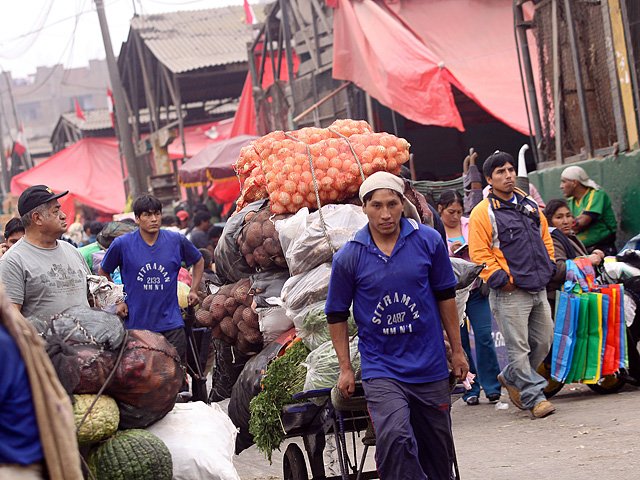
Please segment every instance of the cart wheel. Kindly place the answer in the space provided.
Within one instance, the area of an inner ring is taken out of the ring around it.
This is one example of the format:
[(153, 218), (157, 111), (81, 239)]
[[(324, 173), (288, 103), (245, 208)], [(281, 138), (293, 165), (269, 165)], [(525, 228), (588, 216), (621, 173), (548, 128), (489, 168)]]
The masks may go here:
[(309, 480), (307, 469), (303, 452), (297, 445), (292, 443), (286, 449), (283, 460), (283, 476), (284, 480)]
[(625, 384), (625, 380), (621, 376), (615, 375), (608, 375), (596, 384), (587, 384), (588, 387), (593, 391), (599, 394), (609, 394), (616, 393), (622, 389)]

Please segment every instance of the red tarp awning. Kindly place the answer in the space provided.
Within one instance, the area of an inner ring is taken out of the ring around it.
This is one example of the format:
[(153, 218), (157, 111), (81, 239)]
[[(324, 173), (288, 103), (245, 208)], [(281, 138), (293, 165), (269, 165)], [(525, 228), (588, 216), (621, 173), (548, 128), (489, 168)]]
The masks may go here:
[(239, 156), (241, 148), (258, 137), (247, 135), (241, 135), (229, 139), (210, 144), (178, 168), (178, 177), (181, 184), (188, 186), (195, 184), (203, 184), (215, 179), (217, 180), (229, 178), (237, 182), (233, 167)]
[(342, 80), (350, 80), (384, 105), (396, 111), (407, 118), (422, 124), (457, 128), (463, 130), (462, 121), (456, 108), (446, 70), (439, 68), (437, 57), (411, 32), (382, 5), (372, 0), (353, 2), (349, 0), (339, 0), (334, 16), (333, 77)]
[(29, 186), (40, 184), (48, 185), (54, 192), (69, 190), (69, 195), (60, 199), (66, 214), (72, 214), (74, 200), (103, 212), (116, 213), (122, 212), (125, 205), (125, 195), (122, 171), (117, 142), (112, 138), (85, 138), (50, 157), (31, 169), (15, 176), (11, 182), (11, 193), (18, 196)]
[[(210, 144), (230, 138), (233, 119), (229, 119), (184, 127), (184, 130), (187, 158), (191, 158)], [(181, 139), (178, 137), (169, 145), (168, 150), (171, 159), (179, 159), (185, 157), (183, 150)]]
[[(105, 213), (121, 213), (126, 203), (123, 177), (117, 141), (114, 137), (82, 139), (38, 164), (33, 168), (14, 177), (11, 182), (11, 193), (18, 196), (29, 186), (39, 184), (47, 185), (56, 192), (69, 190), (70, 194), (60, 199), (63, 210), (71, 217), (74, 211), (73, 200)], [(233, 119), (226, 120), (185, 127), (185, 137), (187, 156), (194, 156), (208, 146), (229, 138)], [(183, 158), (182, 142), (176, 138), (170, 145), (168, 150), (171, 158)]]
[(493, 116), (521, 133), (529, 132), (514, 38), (513, 5), (512, 0), (399, 0), (389, 4), (368, 0), (357, 1), (337, 0), (337, 8), (334, 13), (334, 78), (353, 81), (384, 105), (419, 123), (464, 129), (451, 94), (451, 85), (455, 86)]

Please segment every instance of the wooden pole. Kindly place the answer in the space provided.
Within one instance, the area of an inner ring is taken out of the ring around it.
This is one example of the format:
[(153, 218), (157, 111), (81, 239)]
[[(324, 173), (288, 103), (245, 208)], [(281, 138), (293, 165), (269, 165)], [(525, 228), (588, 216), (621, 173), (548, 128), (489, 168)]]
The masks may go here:
[(534, 139), (533, 152), (537, 164), (541, 161), (538, 148), (542, 141), (542, 130), (541, 119), (535, 87), (535, 83), (533, 69), (528, 45), (527, 32), (528, 25), (525, 21), (520, 0), (514, 3), (514, 19), (515, 23), (516, 47), (519, 51), (519, 57), (522, 61), (521, 70), (521, 75), (524, 74), (524, 82), (526, 86), (523, 83), (523, 94), (526, 103), (527, 97), (530, 108), (534, 132), (533, 131)]
[(591, 158), (593, 153), (590, 128), (585, 95), (584, 86), (582, 80), (582, 70), (580, 62), (575, 27), (573, 19), (571, 0), (564, 0), (566, 19), (572, 57), (573, 66), (576, 83), (576, 87), (580, 111), (583, 134), (583, 138), (588, 157)]
[(107, 23), (104, 7), (103, 0), (94, 0), (98, 16), (105, 49), (106, 57), (110, 80), (115, 102), (115, 114), (116, 122), (119, 133), (119, 140), (121, 149), (125, 158), (128, 170), (130, 192), (134, 198), (148, 191), (146, 178), (142, 178), (136, 159), (132, 141), (131, 130), (128, 119), (128, 112), (126, 106), (124, 90), (122, 86), (121, 80), (114, 54)]
[(603, 0), (601, 4), (601, 11), (604, 33), (606, 57), (607, 57), (607, 68), (609, 75), (609, 81), (611, 88), (612, 108), (616, 131), (618, 146), (619, 151), (626, 151), (628, 147), (624, 114), (617, 73), (617, 63), (614, 49), (612, 28), (610, 18), (608, 0)]
[(634, 94), (631, 79), (631, 75), (628, 58), (629, 59), (622, 16), (620, 0), (608, 0), (611, 23), (614, 50), (617, 60), (617, 71), (625, 120), (627, 128), (627, 137), (630, 148), (638, 148), (638, 126), (636, 114), (634, 106)]
[(553, 96), (554, 118), (555, 155), (557, 164), (563, 164), (562, 141), (562, 127), (561, 120), (562, 116), (560, 84), (560, 63), (559, 40), (558, 17), (558, 7), (557, 0), (552, 0), (551, 4), (552, 12), (552, 49), (553, 71)]

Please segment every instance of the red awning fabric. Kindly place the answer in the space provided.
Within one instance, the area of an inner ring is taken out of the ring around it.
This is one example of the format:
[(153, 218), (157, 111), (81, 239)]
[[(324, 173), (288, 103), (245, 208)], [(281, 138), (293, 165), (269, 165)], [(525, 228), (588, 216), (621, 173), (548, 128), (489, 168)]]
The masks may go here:
[(235, 113), (231, 130), (231, 136), (244, 135), (257, 135), (256, 119), (255, 106), (252, 91), (252, 82), (251, 73), (249, 72), (246, 77), (245, 81), (236, 113)]
[(211, 180), (230, 178), (237, 182), (233, 166), (239, 157), (240, 149), (258, 137), (255, 136), (242, 135), (225, 140), (222, 140), (209, 145), (202, 150), (178, 168), (178, 176), (180, 183), (186, 186), (199, 185), (207, 183)]
[(125, 194), (122, 171), (117, 142), (112, 138), (84, 138), (45, 160), (33, 168), (14, 177), (11, 182), (11, 193), (17, 196), (30, 186), (40, 184), (48, 185), (55, 193), (69, 190), (70, 194), (60, 199), (63, 210), (68, 216), (73, 214), (73, 200), (105, 213), (118, 213), (123, 211), (125, 204)]
[(382, 5), (372, 0), (353, 2), (349, 0), (339, 0), (334, 16), (333, 78), (351, 81), (367, 92), (382, 104), (396, 111), (407, 118), (422, 124), (457, 128), (463, 130), (462, 120), (456, 108), (447, 71), (438, 67), (438, 59), (425, 45)]
[[(187, 158), (191, 158), (210, 144), (230, 138), (233, 118), (223, 120), (188, 126), (184, 128), (185, 139)], [(168, 151), (171, 159), (179, 159), (185, 157), (183, 150), (182, 143), (179, 137), (169, 144)]]
[[(56, 192), (70, 190), (70, 194), (60, 199), (63, 211), (72, 218), (74, 210), (73, 200), (105, 213), (121, 213), (125, 206), (125, 191), (117, 140), (111, 136), (106, 138), (85, 138), (46, 159), (33, 168), (14, 177), (11, 182), (11, 193), (18, 196), (29, 186), (40, 184), (46, 185)], [(194, 156), (208, 146), (229, 138), (233, 119), (185, 127), (185, 137), (187, 156)], [(182, 142), (177, 138), (169, 146), (170, 158), (183, 158)]]
[[(392, 2), (337, 0), (338, 7), (334, 13), (334, 78), (353, 81), (381, 103), (408, 118), (419, 123), (464, 129), (451, 95), (451, 85), (455, 86), (493, 116), (521, 133), (529, 132), (521, 81), (519, 72), (513, 22), (513, 4), (511, 0), (434, 0), (427, 2), (420, 0), (399, 0)], [(531, 56), (535, 64), (536, 55)]]

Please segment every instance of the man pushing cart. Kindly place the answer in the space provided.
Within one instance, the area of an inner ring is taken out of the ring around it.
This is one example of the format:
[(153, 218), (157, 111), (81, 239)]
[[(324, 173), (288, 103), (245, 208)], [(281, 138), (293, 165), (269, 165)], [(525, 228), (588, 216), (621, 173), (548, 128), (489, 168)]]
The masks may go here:
[(355, 378), (350, 362), (347, 320), (351, 306), (359, 332), (359, 346), (362, 362), (362, 382), (368, 410), (376, 434), (376, 464), (381, 479), (444, 480), (454, 478), (455, 455), (451, 428), (450, 409), (451, 402), (449, 376), (442, 327), (446, 330), (452, 351), (451, 374), (461, 380), (466, 378), (468, 366), (461, 344), (455, 297), (456, 281), (444, 243), (436, 231), (419, 223), (414, 206), (403, 196), (404, 186), (400, 178), (385, 172), (376, 172), (363, 182), (358, 193), (369, 221), (334, 257), (326, 309), (332, 341), (338, 356), (340, 371), (337, 388), (344, 399), (349, 398), (355, 392)]

